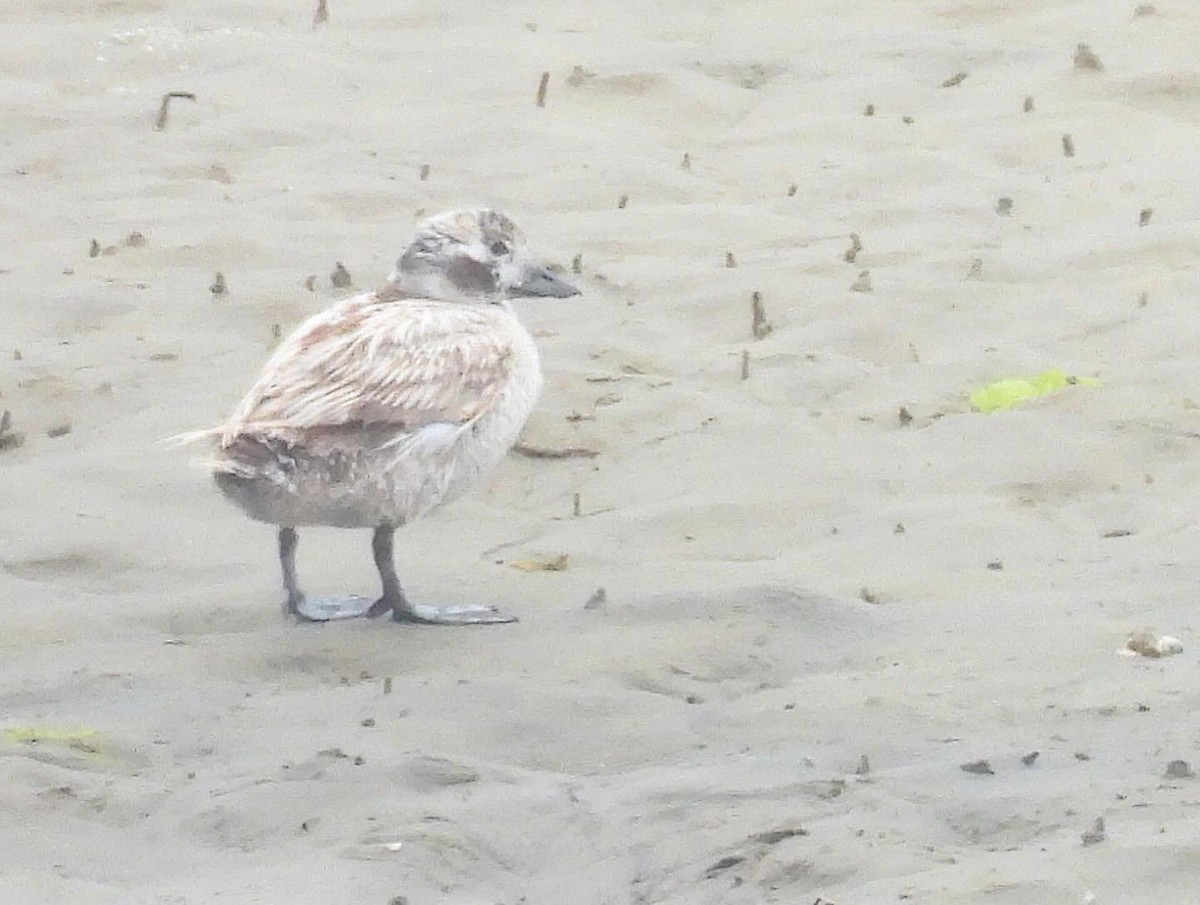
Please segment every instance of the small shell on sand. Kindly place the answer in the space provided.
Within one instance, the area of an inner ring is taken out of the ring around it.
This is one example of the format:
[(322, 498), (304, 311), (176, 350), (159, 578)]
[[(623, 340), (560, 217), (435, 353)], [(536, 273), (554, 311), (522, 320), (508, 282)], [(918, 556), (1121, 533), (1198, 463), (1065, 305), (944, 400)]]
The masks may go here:
[(1168, 635), (1159, 635), (1153, 631), (1143, 630), (1132, 633), (1127, 640), (1125, 650), (1121, 653), (1130, 653), (1152, 658), (1158, 658), (1183, 652), (1183, 646), (1180, 640)]

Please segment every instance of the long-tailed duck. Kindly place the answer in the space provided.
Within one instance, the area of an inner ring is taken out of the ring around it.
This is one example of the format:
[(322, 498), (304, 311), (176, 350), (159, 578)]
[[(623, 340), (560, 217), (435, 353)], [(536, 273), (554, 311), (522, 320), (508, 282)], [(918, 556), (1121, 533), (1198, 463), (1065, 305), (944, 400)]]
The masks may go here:
[[(488, 208), (446, 212), (422, 221), (382, 289), (349, 297), (307, 320), (282, 342), (227, 423), (206, 433), (218, 442), (212, 470), (220, 490), (254, 519), (276, 525), (287, 611), (300, 618), (319, 620), (390, 612), (394, 620), (438, 624), (504, 623), (516, 619), (489, 606), (471, 605), (439, 609), (408, 602), (392, 562), (395, 530), (464, 492), (499, 463), (514, 444), (543, 385), (537, 347), (507, 302), (515, 296), (569, 297), (579, 291), (532, 259), (522, 232), (504, 214)], [(382, 596), (374, 602), (358, 597), (306, 600), (296, 576), (297, 527), (324, 526), (373, 529), (373, 555), (382, 583)]]

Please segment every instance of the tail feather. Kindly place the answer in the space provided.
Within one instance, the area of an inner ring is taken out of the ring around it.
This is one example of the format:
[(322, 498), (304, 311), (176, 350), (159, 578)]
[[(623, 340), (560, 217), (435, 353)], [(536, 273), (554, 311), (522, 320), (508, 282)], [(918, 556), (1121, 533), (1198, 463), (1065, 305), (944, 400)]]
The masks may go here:
[(166, 448), (178, 448), (198, 442), (202, 440), (217, 438), (221, 436), (224, 430), (221, 426), (204, 429), (189, 431), (164, 438), (158, 441), (157, 445)]

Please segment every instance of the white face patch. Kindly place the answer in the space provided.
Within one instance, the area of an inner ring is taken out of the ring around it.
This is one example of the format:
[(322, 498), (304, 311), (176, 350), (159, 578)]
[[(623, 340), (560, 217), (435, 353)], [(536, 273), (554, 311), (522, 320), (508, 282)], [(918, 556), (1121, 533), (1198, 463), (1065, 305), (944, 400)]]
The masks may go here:
[(532, 261), (520, 260), (513, 258), (506, 258), (498, 262), (499, 287), (504, 290), (509, 290), (523, 282), (530, 267), (534, 266)]

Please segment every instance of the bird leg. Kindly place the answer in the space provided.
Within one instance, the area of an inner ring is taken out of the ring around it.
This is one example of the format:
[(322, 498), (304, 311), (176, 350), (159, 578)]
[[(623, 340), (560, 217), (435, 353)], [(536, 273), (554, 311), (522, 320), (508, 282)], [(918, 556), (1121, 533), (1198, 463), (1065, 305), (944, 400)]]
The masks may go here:
[(516, 621), (516, 617), (504, 613), (491, 606), (467, 605), (440, 608), (411, 604), (405, 596), (394, 567), (393, 548), (394, 526), (381, 526), (375, 530), (372, 545), (374, 558), (382, 583), (382, 596), (373, 603), (366, 598), (357, 595), (311, 599), (304, 594), (299, 585), (295, 563), (298, 535), (294, 527), (280, 527), (278, 534), (279, 554), (285, 593), (285, 613), (305, 622), (318, 622), (366, 616), (374, 618), (390, 611), (394, 621), (451, 625), (500, 623)]
[(292, 615), (298, 618), (303, 618), (300, 608), (304, 601), (304, 595), (299, 586), (295, 566), (295, 554), (299, 536), (293, 527), (281, 527), (278, 532), (279, 556), (282, 570), (285, 593), (284, 607), (285, 615)]
[(375, 529), (372, 544), (374, 558), (382, 584), (382, 595), (365, 614), (373, 618), (389, 611), (395, 621), (445, 625), (488, 624), (514, 622), (516, 618), (493, 607), (480, 605), (463, 605), (441, 608), (411, 604), (404, 594), (395, 570), (393, 550), (394, 526), (384, 525)]
[(389, 526), (380, 526), (375, 529), (372, 540), (373, 558), (381, 579), (382, 595), (367, 612), (368, 617), (375, 618), (387, 612), (405, 611), (412, 609), (400, 584), (394, 563), (394, 528)]
[(278, 534), (279, 553), (285, 592), (284, 611), (298, 620), (306, 622), (321, 622), (337, 619), (359, 617), (367, 612), (371, 604), (367, 598), (352, 595), (340, 597), (309, 599), (300, 588), (295, 568), (295, 555), (299, 536), (293, 527), (280, 527)]

